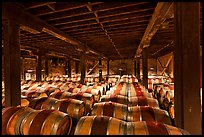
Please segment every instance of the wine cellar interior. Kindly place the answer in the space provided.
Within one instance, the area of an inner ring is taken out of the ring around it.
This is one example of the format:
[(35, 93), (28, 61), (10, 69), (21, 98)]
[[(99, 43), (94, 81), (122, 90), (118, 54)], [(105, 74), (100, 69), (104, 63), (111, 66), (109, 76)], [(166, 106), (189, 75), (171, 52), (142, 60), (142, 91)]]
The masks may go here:
[(195, 135), (203, 135), (202, 108), (202, 2), (87, 2), (56, 2), (2, 2), (2, 135)]

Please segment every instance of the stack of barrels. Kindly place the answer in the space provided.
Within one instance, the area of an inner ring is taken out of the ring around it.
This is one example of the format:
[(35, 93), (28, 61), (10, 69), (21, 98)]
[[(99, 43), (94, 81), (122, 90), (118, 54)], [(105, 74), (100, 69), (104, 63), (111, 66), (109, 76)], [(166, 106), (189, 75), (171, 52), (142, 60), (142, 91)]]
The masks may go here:
[[(90, 86), (80, 84), (72, 82), (64, 82), (56, 81), (52, 82), (26, 83), (22, 84), (22, 91), (27, 89), (27, 92), (23, 93), (24, 97), (30, 98), (26, 105), (2, 108), (2, 134), (7, 135), (37, 135), (35, 134), (44, 135), (151, 135), (166, 134), (171, 135), (190, 134), (186, 131), (174, 126), (168, 112), (160, 108), (159, 101), (152, 96), (138, 81), (134, 76), (126, 76), (123, 76), (115, 86), (107, 84), (102, 84), (98, 83)], [(36, 95), (35, 97), (34, 90), (45, 94)]]
[(99, 102), (94, 104), (90, 115), (87, 115), (80, 118), (77, 124), (74, 134), (77, 135), (156, 135), (160, 134), (167, 135), (176, 135), (189, 134), (188, 132), (172, 125), (171, 119), (167, 111), (160, 109), (157, 99), (153, 98), (150, 93), (146, 90), (137, 82), (129, 83), (123, 81), (127, 81), (127, 78), (123, 78), (120, 83), (116, 86), (115, 91), (108, 95), (102, 95)]

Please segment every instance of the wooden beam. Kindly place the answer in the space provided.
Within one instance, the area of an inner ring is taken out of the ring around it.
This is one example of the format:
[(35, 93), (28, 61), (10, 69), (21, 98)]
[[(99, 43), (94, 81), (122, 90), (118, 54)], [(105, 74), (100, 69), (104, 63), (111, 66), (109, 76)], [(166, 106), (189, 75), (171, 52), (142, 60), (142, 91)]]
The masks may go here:
[(55, 11), (55, 4), (48, 4), (47, 6), (54, 11)]
[(142, 52), (142, 64), (143, 78), (143, 82), (142, 82), (145, 88), (148, 89), (148, 59), (147, 48), (144, 48)]
[(91, 67), (91, 70), (86, 74), (88, 75), (94, 70), (99, 63), (98, 61), (94, 66), (92, 69)]
[(175, 41), (176, 45), (174, 47), (174, 86), (175, 108), (175, 123), (177, 127), (187, 130), (190, 134), (195, 135), (202, 135), (203, 130), (202, 123), (203, 125), (202, 118), (202, 111), (200, 91), (200, 78), (203, 74), (200, 74), (200, 42), (201, 38), (200, 29), (200, 6), (203, 2), (175, 2), (174, 5), (175, 30)]
[(99, 59), (99, 67), (98, 65), (99, 69), (99, 82), (102, 82), (102, 61), (100, 57)]
[(36, 73), (36, 81), (42, 81), (41, 77), (43, 77), (41, 75), (43, 74), (41, 73), (42, 71), (41, 72), (42, 66), (42, 55), (38, 54), (37, 59)]
[(17, 106), (21, 104), (21, 98), (20, 79), (20, 52), (19, 33), (20, 33), (19, 29), (19, 25), (13, 20), (8, 20), (8, 25), (4, 25), (3, 31), (4, 35), (4, 63), (5, 61), (3, 68), (4, 66), (5, 84), (5, 105), (6, 107), (13, 106)]
[(85, 64), (86, 60), (86, 56), (84, 52), (82, 52), (81, 55), (80, 67), (81, 69), (81, 76), (80, 83), (83, 84), (85, 83), (84, 78), (85, 80), (86, 72), (86, 62)]
[(55, 2), (30, 2), (29, 4), (31, 5), (26, 5), (26, 9), (25, 7), (26, 10), (40, 7), (45, 6), (47, 5), (57, 3)]
[[(111, 38), (111, 37), (108, 33), (106, 29), (105, 29), (103, 25), (99, 20), (99, 18), (97, 12), (93, 11), (92, 7), (91, 2), (88, 2), (87, 7), (89, 11), (93, 13), (98, 24), (100, 24), (102, 30), (104, 31), (110, 42), (113, 46), (120, 57), (122, 57), (120, 53), (116, 47), (116, 46), (112, 39)], [(101, 82), (100, 79), (99, 77), (99, 82)], [(101, 72), (102, 74), (102, 71)]]
[(168, 12), (173, 10), (170, 10), (173, 5), (173, 3), (171, 2), (158, 2), (158, 3), (153, 14), (151, 19), (147, 27), (140, 43), (136, 52), (135, 58), (137, 56), (141, 56), (141, 52), (143, 47), (150, 46), (146, 44), (146, 42), (148, 43), (152, 38), (154, 34), (158, 31), (159, 28), (165, 20), (169, 17), (169, 13)]
[[(25, 11), (21, 8), (15, 4), (10, 2), (6, 2), (2, 4), (2, 16), (8, 19), (11, 19), (16, 21), (17, 23), (27, 27), (31, 29), (31, 30), (35, 30), (35, 33), (38, 33), (45, 32), (64, 41), (76, 46), (76, 48), (83, 50), (87, 50), (92, 51), (96, 54), (101, 55), (99, 56), (105, 57), (104, 55), (100, 53), (95, 50), (90, 48), (86, 45), (75, 39), (74, 39), (60, 30), (50, 25), (36, 17)], [(19, 16), (20, 15), (22, 16)]]
[[(171, 55), (166, 64), (164, 68), (163, 69), (163, 70), (160, 75), (161, 75), (165, 72), (167, 68), (170, 63), (171, 59), (172, 61), (172, 56), (174, 55)], [(171, 52), (171, 54), (172, 54), (172, 53)]]

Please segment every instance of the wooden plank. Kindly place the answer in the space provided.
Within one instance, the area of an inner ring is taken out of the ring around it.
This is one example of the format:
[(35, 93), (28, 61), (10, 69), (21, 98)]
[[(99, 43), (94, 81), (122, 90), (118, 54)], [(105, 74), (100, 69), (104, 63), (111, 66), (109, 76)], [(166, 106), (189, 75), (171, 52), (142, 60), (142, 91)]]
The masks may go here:
[(141, 49), (146, 46), (150, 46), (144, 43), (146, 43), (146, 42), (151, 40), (154, 35), (158, 30), (159, 28), (166, 19), (166, 17), (167, 19), (169, 14), (168, 12), (173, 10), (170, 10), (173, 5), (173, 3), (171, 2), (158, 2), (158, 3), (153, 14), (151, 19), (147, 27), (140, 43), (136, 52), (135, 58), (136, 56), (140, 56), (141, 52)]
[(4, 66), (5, 84), (5, 106), (7, 107), (12, 106), (16, 106), (21, 104), (21, 98), (20, 79), (20, 52), (19, 33), (19, 27), (15, 21), (13, 20), (8, 20), (8, 26), (6, 25), (2, 26), (4, 27), (3, 31), (4, 35), (4, 60), (5, 62), (3, 68)]
[(174, 5), (175, 29), (175, 42), (176, 44), (174, 48), (174, 86), (175, 108), (175, 118), (176, 126), (183, 129), (187, 130), (190, 134), (197, 135), (202, 135), (202, 117), (200, 95), (200, 75), (201, 77), (200, 70), (200, 30), (200, 2), (175, 2)]

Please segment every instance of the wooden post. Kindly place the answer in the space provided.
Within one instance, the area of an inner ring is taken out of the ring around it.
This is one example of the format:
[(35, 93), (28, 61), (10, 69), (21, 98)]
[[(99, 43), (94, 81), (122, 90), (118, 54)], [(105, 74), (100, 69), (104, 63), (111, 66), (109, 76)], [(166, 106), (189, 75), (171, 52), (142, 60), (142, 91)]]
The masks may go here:
[(21, 79), (25, 80), (25, 76), (24, 63), (24, 57), (20, 57), (21, 67), (21, 77), (22, 75)]
[(86, 83), (84, 82), (86, 70), (86, 59), (85, 54), (83, 51), (81, 54), (81, 60), (80, 64), (81, 68), (81, 78), (80, 83), (82, 84)]
[(99, 60), (99, 84), (102, 80), (102, 61), (100, 57)]
[(16, 106), (21, 104), (21, 97), (20, 78), (20, 49), (19, 34), (20, 36), (19, 25), (13, 20), (8, 20), (8, 27), (6, 24), (4, 27), (4, 50), (5, 55), (4, 58), (5, 62), (4, 66), (5, 76), (5, 105), (6, 107), (11, 106)]
[(157, 62), (158, 58), (156, 58), (156, 77), (158, 74), (158, 66), (157, 64), (158, 60)]
[(200, 34), (200, 2), (174, 2), (174, 13), (175, 23), (174, 21), (175, 30), (176, 44), (174, 47), (174, 85), (175, 107), (175, 118), (176, 126), (184, 129), (188, 131), (192, 134), (200, 135), (202, 134), (202, 130), (201, 126), (202, 122), (201, 103), (199, 94), (200, 92)]
[(147, 52), (147, 48), (143, 48), (142, 55), (142, 63), (143, 77), (143, 85), (144, 85), (147, 90), (148, 88), (148, 59), (147, 55), (148, 57)]
[(79, 62), (77, 61), (75, 61), (75, 74), (78, 74), (79, 66)]
[(107, 76), (109, 76), (109, 71), (110, 73), (109, 69), (110, 71), (110, 66), (109, 62), (110, 64), (110, 59), (107, 59)]
[(136, 67), (137, 64), (136, 59), (134, 59), (134, 74), (136, 77), (137, 74), (137, 70), (136, 72), (137, 66)]
[(137, 57), (136, 61), (137, 59), (136, 64), (136, 76), (139, 82), (140, 80), (141, 82), (140, 75), (140, 58)]
[(48, 66), (49, 68), (48, 63), (48, 57), (45, 56), (45, 78), (48, 77), (49, 73), (49, 71), (47, 70), (49, 70)]
[(37, 60), (36, 73), (36, 81), (42, 81), (41, 76), (42, 62), (41, 64), (42, 58), (41, 54), (38, 54), (37, 56)]
[(68, 77), (71, 77), (71, 60), (69, 60), (66, 62), (67, 66), (66, 64), (67, 68), (66, 66), (67, 72)]

